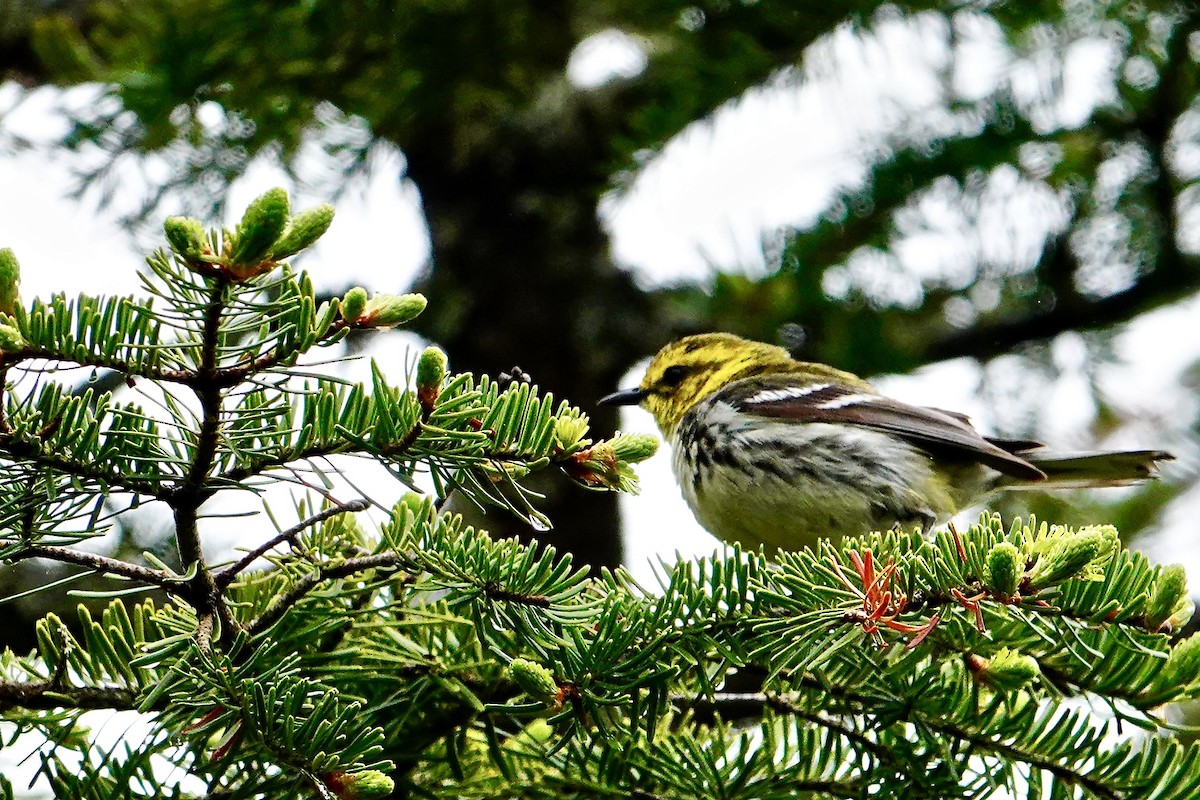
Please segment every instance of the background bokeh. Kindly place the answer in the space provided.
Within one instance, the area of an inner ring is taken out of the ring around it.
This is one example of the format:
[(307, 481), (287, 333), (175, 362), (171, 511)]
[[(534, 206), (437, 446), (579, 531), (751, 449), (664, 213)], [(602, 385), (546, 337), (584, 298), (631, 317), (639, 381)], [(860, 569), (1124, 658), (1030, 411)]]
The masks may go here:
[[(1031, 493), (998, 501), (1001, 510), (1072, 522), (1110, 520), (1160, 559), (1196, 562), (1200, 357), (1199, 114), (1200, 15), (1188, 4), (1162, 2), (922, 3), (742, 1), (668, 2), (241, 3), (218, 0), (6, 0), (0, 10), (0, 239), (23, 259), (23, 293), (136, 292), (140, 255), (158, 244), (162, 217), (185, 212), (230, 225), (251, 197), (275, 184), (289, 186), (299, 207), (330, 200), (340, 209), (328, 237), (299, 263), (331, 297), (358, 283), (378, 291), (421, 290), (432, 302), (414, 332), (447, 348), (455, 368), (498, 373), (518, 364), (542, 386), (588, 409), (602, 432), (619, 424), (595, 399), (637, 379), (638, 364), (674, 335), (718, 328), (784, 344), (797, 354), (872, 376), (903, 399), (965, 411), (992, 434), (1046, 439), (1061, 447), (1167, 447), (1178, 455), (1159, 482), (1137, 489), (1052, 498)], [(623, 503), (623, 540), (615, 499), (565, 486), (542, 486), (555, 530), (535, 534), (594, 566), (625, 562), (645, 578), (650, 560), (713, 549), (677, 497), (663, 455), (646, 468), (644, 495)], [(348, 352), (379, 356), (398, 375), (414, 337), (349, 341)], [(144, 547), (157, 528), (152, 516), (117, 520), (112, 546)], [(221, 524), (213, 546), (238, 545), (254, 532)], [(493, 516), (486, 523), (498, 533), (533, 534), (518, 520)], [(619, 425), (650, 430), (649, 418), (632, 410)]]

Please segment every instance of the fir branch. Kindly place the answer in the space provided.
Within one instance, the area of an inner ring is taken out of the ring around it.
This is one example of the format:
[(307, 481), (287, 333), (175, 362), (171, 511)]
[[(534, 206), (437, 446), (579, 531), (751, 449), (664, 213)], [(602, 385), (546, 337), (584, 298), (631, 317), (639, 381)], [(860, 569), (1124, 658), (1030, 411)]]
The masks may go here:
[[(675, 707), (692, 712), (699, 721), (712, 723), (718, 717), (725, 720), (742, 720), (759, 717), (767, 710), (803, 719), (833, 732), (856, 744), (862, 749), (872, 753), (880, 762), (899, 767), (902, 763), (897, 754), (845, 724), (816, 712), (807, 711), (794, 699), (783, 695), (760, 692), (718, 692), (709, 696), (695, 697), (676, 696), (671, 699)], [(909, 763), (904, 766), (911, 770), (915, 765)]]
[(137, 707), (138, 693), (131, 689), (114, 686), (63, 686), (60, 681), (50, 680), (31, 683), (25, 682), (0, 680), (0, 711), (12, 708), (22, 708), (32, 710), (55, 710), (67, 707), (83, 710), (131, 710)]
[(1005, 744), (984, 734), (944, 721), (933, 720), (926, 716), (920, 715), (920, 724), (941, 733), (968, 743), (978, 749), (985, 750), (1008, 759), (1026, 764), (1032, 767), (1049, 773), (1068, 784), (1081, 787), (1094, 796), (1106, 800), (1124, 800), (1128, 796), (1079, 770), (1073, 769), (1030, 750), (1026, 750), (1010, 744)]
[(246, 626), (246, 630), (251, 636), (256, 635), (268, 629), (277, 622), (294, 606), (318, 585), (326, 581), (344, 577), (367, 570), (392, 568), (406, 560), (411, 560), (411, 556), (406, 557), (396, 552), (386, 552), (352, 558), (335, 564), (325, 565), (314, 571), (307, 573), (285, 592), (278, 596), (274, 600), (261, 615)]
[(335, 516), (345, 513), (366, 511), (369, 505), (365, 500), (356, 499), (346, 503), (333, 506), (313, 515), (269, 539), (253, 549), (235, 563), (215, 573), (214, 578), (217, 589), (224, 590), (243, 571), (264, 554), (285, 541), (294, 543), (297, 535), (307, 529)]
[(24, 549), (6, 558), (16, 561), (32, 558), (41, 558), (88, 567), (98, 573), (114, 575), (155, 586), (177, 595), (186, 593), (187, 579), (143, 566), (98, 554), (65, 547), (49, 545), (29, 545)]
[(484, 594), (490, 599), (538, 608), (550, 608), (553, 604), (549, 596), (542, 594), (526, 594), (508, 590), (495, 584), (489, 583), (481, 587)]
[(194, 371), (179, 369), (157, 369), (125, 359), (107, 357), (90, 353), (73, 353), (69, 356), (58, 350), (47, 348), (27, 348), (22, 350), (0, 356), (0, 370), (6, 370), (27, 361), (42, 360), (56, 362), (67, 366), (109, 370), (125, 377), (134, 377), (159, 382), (189, 385), (195, 381), (196, 377)]
[(259, 475), (269, 470), (284, 467), (296, 462), (313, 460), (347, 452), (354, 447), (349, 442), (342, 441), (324, 445), (320, 445), (302, 450), (293, 449), (281, 451), (273, 457), (261, 459), (252, 464), (241, 464), (213, 477), (212, 484), (224, 483), (232, 486)]
[(16, 438), (11, 432), (0, 432), (0, 450), (15, 460), (21, 460), (64, 473), (73, 477), (95, 483), (103, 490), (115, 489), (155, 499), (167, 499), (174, 490), (162, 483), (138, 478), (106, 468), (102, 462), (83, 462), (67, 458), (56, 452), (47, 452), (40, 444)]
[[(295, 351), (282, 348), (275, 348), (249, 362), (234, 366), (216, 370), (208, 383), (223, 389), (232, 388), (261, 373), (269, 371), (287, 363), (298, 355)], [(352, 324), (343, 319), (338, 319), (333, 322), (324, 336), (316, 342), (316, 346), (334, 338), (344, 330), (352, 328)], [(196, 376), (188, 373), (181, 382), (190, 384), (195, 382)]]
[(220, 436), (221, 389), (211, 382), (216, 371), (218, 342), (226, 292), (230, 284), (227, 278), (221, 277), (212, 281), (204, 317), (201, 349), (197, 377), (206, 382), (194, 388), (201, 405), (201, 422), (191, 466), (184, 480), (167, 500), (175, 512), (175, 534), (182, 564), (187, 568), (194, 564), (196, 569), (191, 585), (192, 600), (200, 620), (196, 641), (205, 649), (210, 645), (213, 628), (213, 614), (218, 615), (224, 624), (223, 633), (231, 633), (235, 626), (204, 557), (198, 527), (198, 510), (213, 491), (207, 484), (209, 473), (215, 460)]

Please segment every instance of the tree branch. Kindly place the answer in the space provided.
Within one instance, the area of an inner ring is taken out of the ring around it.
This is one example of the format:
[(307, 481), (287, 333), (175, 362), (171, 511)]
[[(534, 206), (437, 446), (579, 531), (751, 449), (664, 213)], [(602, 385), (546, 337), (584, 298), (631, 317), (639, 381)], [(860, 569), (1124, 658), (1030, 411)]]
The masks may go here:
[(302, 521), (271, 538), (250, 551), (240, 560), (216, 573), (214, 577), (217, 588), (223, 590), (243, 571), (264, 554), (285, 541), (293, 541), (299, 533), (325, 520), (343, 513), (364, 511), (370, 506), (365, 500), (357, 499), (328, 508)]
[[(1193, 97), (1183, 84), (1190, 60), (1187, 38), (1200, 20), (1200, 11), (1190, 6), (1188, 15), (1177, 24), (1168, 45), (1154, 101), (1148, 101), (1132, 125), (1122, 126), (1125, 136), (1141, 134), (1154, 163), (1155, 174), (1147, 191), (1158, 220), (1158, 253), (1152, 268), (1127, 290), (1089, 301), (1074, 292), (1031, 314), (972, 327), (948, 335), (932, 343), (928, 349), (930, 361), (966, 356), (986, 358), (1007, 352), (1015, 346), (1033, 340), (1048, 339), (1066, 331), (1101, 328), (1128, 321), (1135, 316), (1185, 298), (1200, 291), (1200, 262), (1180, 252), (1178, 235), (1177, 196), (1168, 165), (1167, 146), (1171, 130)], [(1069, 231), (1045, 251), (1036, 271), (1042, 274), (1075, 275), (1081, 266), (1066, 240)]]
[(54, 681), (28, 683), (13, 681), (0, 681), (0, 711), (16, 707), (34, 710), (54, 710), (66, 707), (89, 710), (103, 709), (130, 710), (137, 707), (137, 693), (133, 690), (117, 686), (75, 687), (56, 685)]
[(164, 572), (106, 556), (65, 547), (46, 545), (31, 545), (7, 559), (17, 561), (32, 558), (42, 558), (87, 567), (101, 574), (115, 575), (159, 587), (173, 594), (180, 594), (187, 586), (187, 580)]
[(105, 488), (110, 487), (147, 497), (163, 499), (169, 495), (171, 490), (161, 484), (145, 481), (104, 468), (100, 462), (84, 463), (65, 458), (55, 453), (46, 453), (38, 443), (17, 438), (11, 433), (0, 433), (0, 450), (15, 460), (22, 460), (50, 468), (84, 480), (93, 481)]
[[(1174, 247), (1161, 253), (1153, 273), (1144, 277), (1127, 290), (1093, 300), (1065, 307), (1059, 306), (1025, 315), (1010, 315), (1000, 321), (974, 326), (938, 339), (928, 347), (928, 360), (935, 361), (966, 356), (985, 359), (1011, 351), (1016, 346), (1035, 340), (1046, 340), (1070, 330), (1097, 329), (1125, 322), (1140, 314), (1186, 298), (1200, 290), (1200, 270), (1194, 260), (1185, 258)], [(1060, 246), (1051, 248), (1046, 257), (1052, 260), (1069, 262), (1067, 268), (1074, 270), (1079, 266), (1075, 257), (1062, 242)], [(1174, 224), (1172, 220), (1170, 237), (1174, 239)]]
[(231, 632), (235, 624), (215, 583), (212, 572), (205, 563), (198, 527), (198, 510), (214, 491), (209, 485), (209, 473), (214, 462), (220, 437), (222, 390), (215, 382), (218, 361), (217, 350), (228, 279), (221, 277), (214, 279), (204, 317), (201, 352), (196, 375), (197, 383), (193, 388), (201, 405), (201, 422), (191, 466), (185, 478), (167, 500), (175, 512), (175, 537), (184, 569), (195, 563), (197, 571), (190, 583), (192, 598), (198, 617), (197, 642), (205, 649), (210, 645), (214, 627), (214, 614), (223, 622), (223, 634)]
[(269, 628), (285, 615), (288, 610), (322, 582), (348, 576), (358, 572), (374, 569), (394, 567), (401, 562), (403, 555), (395, 552), (386, 552), (367, 556), (352, 558), (336, 564), (324, 566), (303, 576), (286, 592), (276, 598), (261, 615), (246, 626), (246, 631), (253, 636)]

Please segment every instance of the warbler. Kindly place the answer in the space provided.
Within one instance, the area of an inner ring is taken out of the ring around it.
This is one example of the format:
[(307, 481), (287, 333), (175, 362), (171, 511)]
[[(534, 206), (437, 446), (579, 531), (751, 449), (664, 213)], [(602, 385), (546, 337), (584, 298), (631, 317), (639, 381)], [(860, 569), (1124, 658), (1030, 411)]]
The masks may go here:
[(1173, 458), (1160, 450), (1071, 453), (1054, 452), (1037, 442), (984, 437), (960, 413), (906, 404), (881, 395), (870, 383), (852, 374), (821, 364), (794, 360), (785, 349), (723, 333), (688, 336), (663, 347), (652, 360), (639, 387), (610, 394), (599, 402), (611, 405), (640, 405), (651, 413), (672, 449), (674, 472), (685, 499), (700, 523), (719, 539), (773, 552), (815, 546), (818, 540), (896, 527), (929, 529), (998, 489), (1120, 486), (1154, 476), (1157, 462)]

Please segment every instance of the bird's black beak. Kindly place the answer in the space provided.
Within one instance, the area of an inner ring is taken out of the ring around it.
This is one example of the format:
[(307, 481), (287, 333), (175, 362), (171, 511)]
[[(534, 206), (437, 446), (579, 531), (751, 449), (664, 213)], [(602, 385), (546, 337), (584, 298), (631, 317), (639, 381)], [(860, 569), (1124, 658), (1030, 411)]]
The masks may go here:
[(597, 401), (602, 405), (637, 405), (648, 396), (649, 392), (640, 388), (632, 388), (619, 391), (606, 396)]

